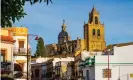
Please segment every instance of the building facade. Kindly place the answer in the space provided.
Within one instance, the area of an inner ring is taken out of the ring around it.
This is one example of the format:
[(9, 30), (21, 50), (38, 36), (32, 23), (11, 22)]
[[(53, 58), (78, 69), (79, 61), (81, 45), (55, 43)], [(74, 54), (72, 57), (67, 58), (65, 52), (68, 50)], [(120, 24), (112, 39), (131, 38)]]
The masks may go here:
[(84, 23), (84, 38), (86, 41), (86, 49), (87, 51), (91, 51), (100, 50), (100, 51), (105, 49), (106, 48), (106, 44), (104, 36), (105, 32), (104, 34), (104, 24), (102, 24), (100, 20), (100, 14), (99, 13), (95, 8), (94, 6), (92, 10), (89, 14), (89, 19), (87, 23)]
[(0, 41), (1, 45), (0, 49), (1, 51), (0, 50), (1, 54), (1, 59), (0, 57), (1, 61), (1, 72), (2, 76), (3, 74), (7, 74), (11, 76), (9, 77), (13, 77), (14, 66), (13, 59), (14, 61), (13, 56), (13, 46), (15, 42), (15, 41), (11, 35), (11, 31), (9, 30), (0, 29), (1, 35), (1, 43)]
[[(110, 54), (108, 58), (107, 53), (104, 55), (99, 55), (95, 56), (95, 80), (108, 80), (108, 75), (110, 79), (111, 80), (133, 80), (133, 58), (132, 60), (133, 53), (132, 55), (133, 51), (133, 42), (129, 43), (116, 44), (115, 47), (114, 45), (112, 51), (109, 51), (109, 55)], [(109, 61), (109, 65), (108, 67), (108, 63)], [(109, 75), (108, 73), (109, 70)]]
[[(28, 42), (28, 28), (22, 27), (12, 27), (10, 28), (3, 28), (3, 29), (11, 31), (12, 33), (11, 35), (15, 41), (14, 45), (12, 47), (13, 52), (13, 56), (14, 62), (13, 60), (14, 64), (14, 78), (17, 79), (21, 79), (19, 78), (24, 79), (28, 78), (27, 77), (27, 68), (28, 70), (30, 75), (30, 48)], [(27, 64), (27, 58), (28, 60), (28, 67)], [(28, 59), (27, 57), (28, 55)]]
[(44, 69), (43, 69), (45, 65), (44, 66), (45, 62), (41, 63), (31, 64), (31, 69), (32, 67), (31, 73), (32, 71), (31, 80), (46, 80), (44, 78), (45, 74), (44, 73)]
[(47, 71), (48, 68), (47, 64), (48, 66), (48, 61), (52, 59), (50, 58), (43, 58), (39, 57), (37, 58), (32, 58), (31, 61), (31, 80), (47, 80), (48, 78), (47, 73), (48, 69)]

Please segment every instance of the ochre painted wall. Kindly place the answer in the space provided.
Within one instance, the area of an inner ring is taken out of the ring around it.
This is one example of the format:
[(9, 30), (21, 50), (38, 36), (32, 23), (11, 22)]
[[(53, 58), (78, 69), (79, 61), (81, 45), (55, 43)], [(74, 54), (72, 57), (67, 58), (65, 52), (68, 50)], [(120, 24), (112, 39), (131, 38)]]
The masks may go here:
[[(86, 50), (89, 51), (98, 51), (96, 50), (100, 51), (105, 49), (106, 48), (106, 44), (104, 36), (105, 32), (104, 34), (104, 23), (103, 25), (100, 21), (100, 17), (99, 12), (98, 13), (94, 7), (89, 15), (89, 20), (87, 24), (84, 24), (84, 38), (86, 41)], [(100, 34), (98, 37), (98, 30), (100, 30)], [(95, 34), (93, 34), (93, 28), (95, 30)]]
[(5, 58), (7, 62), (11, 62), (13, 59), (13, 51), (12, 47), (13, 49), (13, 44), (9, 43), (6, 43), (2, 42), (1, 45), (0, 49), (2, 50), (6, 50), (5, 55), (6, 58)]

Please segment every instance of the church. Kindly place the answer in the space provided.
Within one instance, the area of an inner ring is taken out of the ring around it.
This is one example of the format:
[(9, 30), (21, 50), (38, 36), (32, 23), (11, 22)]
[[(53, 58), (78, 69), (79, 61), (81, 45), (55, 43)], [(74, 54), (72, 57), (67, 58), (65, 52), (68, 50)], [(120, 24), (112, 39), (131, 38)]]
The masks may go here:
[(71, 56), (71, 57), (75, 56), (75, 54), (80, 52), (84, 50), (89, 51), (102, 51), (106, 48), (106, 44), (104, 34), (104, 23), (103, 25), (100, 21), (100, 17), (99, 13), (96, 9), (94, 6), (89, 14), (89, 18), (87, 24), (85, 21), (83, 25), (84, 34), (84, 38), (82, 39), (81, 39), (77, 37), (77, 39), (73, 40), (70, 39), (70, 37), (69, 32), (68, 34), (66, 27), (67, 29), (67, 25), (65, 24), (65, 20), (63, 20), (63, 23), (61, 27), (62, 29), (60, 33), (59, 31), (58, 38), (58, 43), (56, 44), (50, 44), (46, 45), (47, 54), (50, 56), (57, 56), (61, 55), (61, 57)]

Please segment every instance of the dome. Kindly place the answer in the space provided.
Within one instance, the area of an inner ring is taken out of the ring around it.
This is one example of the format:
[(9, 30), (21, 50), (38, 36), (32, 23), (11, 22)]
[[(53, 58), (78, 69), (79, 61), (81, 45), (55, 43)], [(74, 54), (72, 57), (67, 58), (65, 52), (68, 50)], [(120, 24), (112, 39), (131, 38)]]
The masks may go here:
[(61, 31), (58, 36), (58, 39), (66, 37), (67, 39), (68, 37), (69, 36), (67, 32), (63, 31)]

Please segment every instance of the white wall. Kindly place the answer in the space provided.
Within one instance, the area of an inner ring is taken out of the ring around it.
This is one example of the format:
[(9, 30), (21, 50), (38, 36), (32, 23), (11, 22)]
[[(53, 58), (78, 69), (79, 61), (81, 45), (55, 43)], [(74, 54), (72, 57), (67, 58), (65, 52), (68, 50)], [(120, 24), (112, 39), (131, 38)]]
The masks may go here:
[(42, 57), (35, 59), (36, 60), (31, 60), (31, 64), (41, 63), (45, 62), (50, 59), (52, 58), (40, 58)]
[[(119, 65), (110, 65), (109, 68), (112, 69), (112, 78), (109, 79), (112, 80), (118, 80), (119, 77), (119, 75), (121, 80), (133, 80), (133, 78), (130, 78), (129, 74), (132, 73), (133, 73), (133, 65), (121, 65), (117, 64)], [(107, 65), (108, 64), (101, 65), (103, 64), (95, 66), (95, 72), (96, 70), (95, 75), (95, 80), (107, 80), (107, 78), (103, 78), (103, 74), (101, 73), (103, 73), (102, 69), (104, 69), (108, 68)], [(128, 76), (127, 77), (127, 75), (128, 75)], [(127, 79), (127, 78), (128, 78), (129, 79)]]
[[(24, 48), (27, 49), (27, 36), (13, 36), (13, 39), (17, 41), (15, 42), (13, 47), (15, 51), (16, 50), (19, 48), (19, 40), (24, 40)], [(14, 56), (14, 62), (16, 62), (16, 60), (24, 60), (25, 61), (23, 69), (25, 73), (26, 71), (27, 73), (27, 56)], [(26, 49), (25, 51), (27, 51)], [(29, 62), (29, 64), (30, 64), (30, 63)]]
[(44, 57), (40, 58), (42, 57), (35, 59), (37, 60), (32, 60), (31, 63), (32, 64), (40, 63), (45, 62), (48, 60), (53, 59), (53, 64), (55, 67), (55, 63), (61, 61), (74, 61), (74, 57), (61, 58), (47, 58), (49, 57), (43, 58)]
[[(110, 62), (109, 66), (111, 70), (112, 68), (112, 78), (109, 80), (118, 80), (118, 79), (120, 75), (120, 79), (123, 80), (133, 80), (133, 78), (130, 78), (129, 74), (133, 73), (133, 57), (132, 59), (133, 55), (133, 45), (129, 45), (129, 46), (118, 47), (114, 47), (114, 55), (110, 55), (109, 58), (109, 64)], [(96, 63), (95, 68), (95, 80), (107, 80), (107, 78), (103, 78), (103, 74), (101, 73), (103, 73), (102, 69), (108, 68), (108, 59), (107, 55), (97, 55), (95, 58), (95, 65)]]
[(69, 61), (74, 61), (74, 57), (69, 57), (65, 58), (54, 58), (53, 62), (53, 66), (55, 66), (56, 62), (62, 61), (66, 61), (71, 62)]
[(18, 48), (19, 46), (18, 42), (20, 38), (21, 39), (24, 39), (24, 44), (25, 42), (24, 47), (25, 48), (27, 48), (27, 36), (13, 36), (13, 39), (17, 41), (14, 43), (14, 47)]
[(118, 47), (114, 47), (114, 53), (115, 57), (120, 61), (118, 62), (128, 63), (126, 62), (131, 63), (133, 63), (133, 45), (129, 45), (129, 46)]

